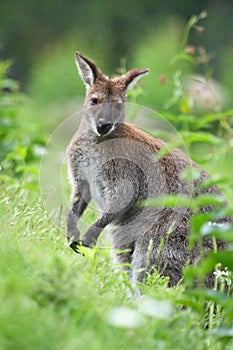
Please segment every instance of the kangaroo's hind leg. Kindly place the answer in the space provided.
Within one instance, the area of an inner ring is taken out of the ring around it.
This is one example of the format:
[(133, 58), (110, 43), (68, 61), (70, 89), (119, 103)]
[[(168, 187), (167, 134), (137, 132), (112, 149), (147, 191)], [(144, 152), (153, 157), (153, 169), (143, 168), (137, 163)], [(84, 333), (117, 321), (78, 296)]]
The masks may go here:
[(190, 251), (188, 247), (189, 223), (188, 217), (184, 215), (183, 217), (172, 211), (174, 210), (164, 210), (161, 215), (158, 221), (154, 224), (152, 228), (142, 236), (137, 239), (132, 259), (132, 282), (134, 285), (138, 282), (146, 282), (147, 277), (147, 273), (152, 273), (155, 268), (160, 274), (169, 278), (169, 286), (177, 285), (182, 277), (182, 269), (188, 261), (193, 260), (193, 252)]

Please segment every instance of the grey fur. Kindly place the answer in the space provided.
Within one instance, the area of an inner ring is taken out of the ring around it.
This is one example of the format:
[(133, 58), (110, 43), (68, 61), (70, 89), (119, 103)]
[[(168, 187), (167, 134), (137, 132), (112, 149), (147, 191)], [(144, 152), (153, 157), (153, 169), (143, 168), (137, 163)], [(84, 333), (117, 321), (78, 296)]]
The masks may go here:
[[(163, 142), (154, 138), (132, 125), (124, 122), (124, 105), (127, 92), (139, 78), (148, 72), (148, 70), (132, 70), (119, 78), (110, 79), (103, 74), (91, 60), (77, 53), (76, 60), (79, 72), (87, 87), (87, 91), (84, 106), (83, 117), (79, 130), (71, 141), (67, 151), (70, 176), (73, 187), (72, 202), (67, 217), (68, 231), (67, 236), (71, 243), (72, 248), (76, 250), (76, 246), (82, 244), (90, 247), (95, 244), (103, 228), (110, 224), (114, 225), (112, 236), (114, 248), (121, 251), (117, 256), (118, 262), (131, 264), (129, 271), (133, 283), (146, 280), (146, 272), (151, 272), (155, 268), (164, 275), (170, 277), (169, 285), (176, 285), (182, 277), (182, 270), (186, 263), (194, 263), (200, 258), (200, 247), (197, 243), (192, 250), (188, 250), (189, 221), (192, 214), (191, 209), (179, 208), (161, 208), (142, 206), (138, 204), (149, 199), (168, 194), (182, 194), (189, 198), (207, 192), (221, 197), (219, 189), (215, 186), (200, 190), (199, 186), (202, 181), (208, 178), (208, 174), (196, 164), (189, 159), (179, 150), (174, 150), (161, 157), (157, 156), (159, 151), (166, 146)], [(77, 227), (77, 223), (92, 198), (99, 205), (101, 214), (81, 239)], [(182, 178), (183, 171), (189, 167), (199, 171), (198, 179), (187, 181)], [(212, 249), (212, 240), (206, 237), (203, 241), (204, 250)], [(225, 247), (225, 242), (217, 242), (220, 249)], [(211, 275), (206, 282), (209, 286), (212, 282)], [(207, 211), (211, 208), (203, 207), (201, 212)], [(222, 219), (223, 223), (231, 219)]]

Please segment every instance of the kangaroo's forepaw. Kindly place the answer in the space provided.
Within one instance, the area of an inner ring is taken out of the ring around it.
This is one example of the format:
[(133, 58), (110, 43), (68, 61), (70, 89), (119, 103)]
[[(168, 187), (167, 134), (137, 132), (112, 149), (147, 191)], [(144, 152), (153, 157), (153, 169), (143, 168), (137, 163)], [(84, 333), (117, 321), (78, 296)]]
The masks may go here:
[(80, 241), (78, 242), (74, 241), (70, 244), (70, 248), (72, 248), (74, 252), (79, 253), (77, 254), (82, 254), (79, 249), (79, 248), (82, 244), (82, 242)]
[(75, 252), (79, 254), (84, 255), (80, 250), (79, 247), (83, 246), (89, 248), (90, 248), (89, 246), (85, 244), (81, 241), (75, 242), (77, 241), (73, 241), (70, 245), (70, 249), (71, 247)]

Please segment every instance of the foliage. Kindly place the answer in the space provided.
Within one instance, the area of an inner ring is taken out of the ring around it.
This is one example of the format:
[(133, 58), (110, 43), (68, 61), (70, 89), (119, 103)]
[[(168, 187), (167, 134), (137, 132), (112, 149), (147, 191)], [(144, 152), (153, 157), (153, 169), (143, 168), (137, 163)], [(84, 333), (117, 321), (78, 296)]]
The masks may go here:
[(12, 184), (19, 179), (21, 179), (26, 172), (37, 173), (37, 169), (32, 167), (33, 161), (38, 160), (41, 153), (44, 142), (43, 138), (38, 136), (38, 126), (33, 122), (27, 123), (26, 119), (20, 112), (24, 99), (23, 95), (19, 92), (19, 86), (17, 82), (6, 77), (6, 74), (12, 63), (11, 61), (0, 61), (0, 161), (1, 167), (0, 180), (2, 181), (11, 179)]
[[(223, 343), (214, 332), (210, 333), (201, 328), (201, 316), (187, 307), (185, 311), (181, 308), (183, 292), (183, 286), (166, 289), (166, 282), (155, 275), (150, 281), (149, 285), (142, 288), (146, 296), (138, 305), (133, 304), (131, 299), (126, 295), (130, 293), (128, 278), (122, 272), (116, 271), (110, 260), (108, 251), (96, 251), (84, 257), (75, 255), (64, 243), (63, 233), (47, 220), (47, 214), (36, 196), (32, 201), (24, 190), (19, 190), (16, 195), (12, 189), (6, 188), (0, 196), (0, 215), (3, 219), (2, 229), (0, 275), (0, 341), (2, 350), (21, 349), (69, 349), (86, 348), (96, 350), (105, 348), (110, 349), (140, 349), (145, 347), (149, 349), (162, 348), (167, 350), (172, 349), (206, 349), (221, 350)], [(225, 346), (225, 350), (230, 349), (231, 344)], [(190, 301), (195, 297), (189, 296)]]

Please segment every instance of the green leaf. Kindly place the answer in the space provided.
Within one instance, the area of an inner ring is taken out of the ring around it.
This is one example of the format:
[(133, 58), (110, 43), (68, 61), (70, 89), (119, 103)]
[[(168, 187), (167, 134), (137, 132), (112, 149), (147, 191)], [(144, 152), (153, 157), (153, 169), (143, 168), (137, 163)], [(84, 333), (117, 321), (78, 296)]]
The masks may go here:
[(21, 188), (30, 190), (31, 191), (39, 193), (40, 191), (39, 187), (35, 185), (31, 184), (25, 184), (21, 186)]
[(201, 230), (200, 231), (203, 236), (206, 235), (212, 236), (218, 239), (220, 239), (230, 243), (233, 243), (233, 229), (231, 225), (227, 223), (223, 224), (212, 223), (205, 223), (201, 228)]
[(216, 195), (210, 194), (205, 194), (194, 197), (182, 195), (171, 195), (167, 195), (157, 196), (142, 203), (143, 205), (150, 206), (167, 208), (171, 207), (172, 208), (178, 207), (189, 208), (194, 210), (204, 206), (219, 206), (223, 205), (225, 201), (223, 197), (217, 197)]
[(189, 144), (194, 143), (207, 143), (218, 146), (222, 145), (223, 142), (221, 138), (209, 133), (205, 132), (196, 132), (186, 131), (182, 131), (181, 134), (183, 138), (185, 143)]
[(200, 232), (203, 225), (210, 221), (211, 221), (212, 217), (211, 213), (198, 213), (191, 217), (190, 224), (191, 227), (189, 239), (189, 245), (191, 249), (196, 241), (197, 242), (200, 238), (201, 235)]
[(193, 56), (187, 53), (183, 53), (185, 52), (181, 53), (172, 58), (172, 60), (170, 62), (171, 65), (173, 65), (179, 61), (185, 61), (189, 62), (193, 64), (195, 64), (195, 60)]

